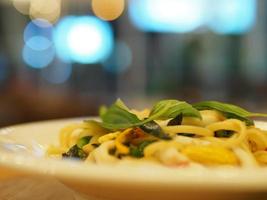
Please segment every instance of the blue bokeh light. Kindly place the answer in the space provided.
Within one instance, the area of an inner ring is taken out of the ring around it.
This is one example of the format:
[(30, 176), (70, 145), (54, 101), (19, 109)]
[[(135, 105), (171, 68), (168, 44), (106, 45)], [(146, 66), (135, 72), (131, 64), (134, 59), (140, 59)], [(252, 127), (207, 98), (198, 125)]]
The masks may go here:
[(35, 68), (43, 68), (49, 65), (53, 60), (55, 56), (55, 51), (54, 46), (50, 46), (50, 47), (44, 50), (40, 51), (33, 50), (33, 49), (26, 45), (24, 45), (22, 56), (23, 56), (23, 59), (28, 66)]
[(110, 54), (113, 48), (113, 34), (111, 26), (107, 23), (95, 17), (91, 16), (83, 16), (79, 17), (69, 16), (62, 19), (58, 24), (54, 32), (54, 40), (58, 56), (63, 60), (67, 62), (90, 63), (96, 63), (105, 60)]
[(53, 26), (47, 21), (43, 19), (36, 19), (28, 23), (24, 30), (24, 41), (26, 45), (35, 50), (42, 50), (52, 45), (52, 40)]
[(103, 62), (103, 66), (106, 71), (116, 74), (125, 72), (130, 66), (132, 62), (132, 52), (128, 45), (124, 42), (120, 41), (117, 41), (114, 49), (111, 55)]
[(35, 36), (31, 37), (31, 38), (27, 40), (26, 45), (32, 49), (35, 50), (40, 51), (48, 49), (52, 44), (53, 46), (53, 44), (50, 40), (45, 37), (41, 36)]
[(256, 14), (256, 1), (254, 0), (215, 0), (217, 1), (212, 3), (214, 3), (212, 7), (214, 8), (215, 6), (215, 9), (211, 9), (215, 12), (212, 14), (213, 18), (210, 21), (209, 25), (211, 29), (217, 33), (224, 34), (240, 34), (249, 31), (255, 22)]
[(129, 0), (129, 12), (132, 23), (138, 28), (143, 31), (152, 32), (170, 32), (185, 33), (193, 31), (200, 27), (208, 27), (215, 32), (221, 34), (241, 34), (249, 31), (254, 24), (255, 23), (257, 4), (256, 0), (179, 0)]
[(205, 23), (208, 16), (205, 10), (205, 0), (150, 0), (130, 0), (129, 6), (130, 18), (134, 25), (140, 29), (144, 31), (155, 32), (173, 32), (184, 33), (189, 32), (194, 30)]

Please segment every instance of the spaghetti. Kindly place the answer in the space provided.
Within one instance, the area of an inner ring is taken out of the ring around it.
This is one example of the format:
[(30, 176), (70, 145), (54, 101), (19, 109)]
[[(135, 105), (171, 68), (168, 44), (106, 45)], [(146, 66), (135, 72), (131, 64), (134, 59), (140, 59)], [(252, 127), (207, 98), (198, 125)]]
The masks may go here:
[(257, 116), (266, 116), (265, 114), (251, 113), (239, 107), (229, 104), (211, 101), (191, 105), (184, 102), (173, 100), (165, 100), (158, 103), (150, 110), (139, 111), (131, 110), (119, 100), (109, 108), (102, 108), (100, 113), (101, 121), (84, 121), (80, 123), (68, 125), (61, 130), (59, 138), (60, 144), (58, 147), (50, 146), (46, 152), (50, 155), (58, 155), (64, 158), (77, 158), (89, 162), (100, 164), (111, 164), (120, 163), (125, 161), (140, 162), (146, 161), (160, 164), (168, 166), (185, 167), (196, 166), (237, 166), (242, 167), (267, 165), (267, 131), (256, 128), (250, 117)]

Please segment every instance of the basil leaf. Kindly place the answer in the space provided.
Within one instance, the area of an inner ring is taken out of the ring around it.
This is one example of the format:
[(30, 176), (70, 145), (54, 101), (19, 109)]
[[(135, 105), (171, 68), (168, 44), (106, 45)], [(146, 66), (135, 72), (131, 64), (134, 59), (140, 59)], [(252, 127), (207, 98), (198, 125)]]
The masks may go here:
[(101, 106), (99, 109), (99, 115), (102, 119), (103, 114), (104, 116), (107, 111), (109, 109), (105, 106)]
[(237, 119), (241, 121), (246, 122), (244, 123), (248, 126), (250, 126), (254, 125), (254, 121), (253, 120), (246, 117), (239, 116), (231, 113), (224, 113), (224, 116), (229, 119)]
[(267, 117), (267, 114), (256, 113), (250, 112), (238, 106), (230, 104), (220, 102), (216, 101), (204, 101), (199, 103), (193, 104), (193, 107), (199, 110), (208, 110), (212, 109), (217, 110), (223, 113), (224, 113), (225, 117), (227, 118), (231, 118), (238, 119), (245, 122), (247, 126), (248, 125), (249, 126), (254, 124), (253, 120), (252, 120), (247, 117)]
[(164, 133), (160, 126), (154, 121), (149, 121), (139, 127), (143, 130), (143, 131), (158, 138), (166, 140), (170, 140), (171, 138), (168, 134)]
[[(114, 104), (119, 107), (127, 111), (129, 111), (129, 109), (124, 103), (121, 99), (117, 99), (115, 103)], [(106, 113), (108, 109), (107, 107), (103, 105), (104, 106), (100, 106), (99, 111), (99, 115), (102, 119), (103, 114), (104, 116), (105, 114)]]
[(230, 113), (237, 116), (244, 117), (267, 117), (267, 114), (256, 113), (250, 112), (238, 106), (230, 104), (220, 102), (216, 101), (205, 101), (194, 104), (192, 106), (198, 110), (214, 109), (220, 111), (224, 113)]
[(178, 114), (183, 114), (183, 116), (189, 116), (201, 118), (200, 113), (188, 103), (175, 100), (164, 100), (159, 102), (153, 107), (149, 117), (143, 121), (139, 120), (137, 116), (129, 112), (128, 108), (119, 98), (110, 108), (102, 107), (100, 111), (100, 116), (102, 120), (101, 126), (107, 129), (114, 130), (123, 129), (136, 126), (142, 125), (148, 122), (152, 121), (156, 119), (159, 120), (163, 120), (171, 118), (175, 118)]
[(147, 120), (147, 121), (156, 120), (164, 120), (172, 118), (175, 118), (177, 115), (182, 114), (184, 115), (182, 116), (189, 116), (194, 117), (201, 118), (201, 116), (197, 109), (193, 108), (190, 104), (187, 103), (182, 101), (172, 100), (163, 100), (154, 105), (154, 106), (151, 111), (148, 119)]
[(107, 110), (101, 117), (102, 121), (102, 124), (101, 124), (103, 127), (111, 130), (124, 129), (142, 124), (141, 121), (142, 120), (139, 120), (137, 116), (124, 109), (119, 105), (116, 105), (116, 103), (109, 108)]
[(109, 133), (109, 130), (108, 130), (102, 126), (102, 122), (96, 120), (90, 119), (86, 119), (88, 120), (84, 120), (84, 123), (88, 124), (91, 128), (89, 128), (93, 130), (91, 131), (97, 133), (101, 134), (105, 134)]
[(115, 105), (127, 111), (129, 111), (129, 109), (121, 99), (117, 99), (115, 103)]

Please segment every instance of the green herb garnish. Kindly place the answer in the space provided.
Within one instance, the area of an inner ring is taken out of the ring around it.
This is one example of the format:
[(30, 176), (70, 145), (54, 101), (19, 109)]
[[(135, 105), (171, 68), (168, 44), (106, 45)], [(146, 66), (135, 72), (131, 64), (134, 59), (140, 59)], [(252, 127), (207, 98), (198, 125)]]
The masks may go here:
[(121, 107), (122, 106), (115, 103), (109, 108), (105, 111), (105, 113), (100, 116), (102, 120), (102, 126), (107, 129), (114, 130), (126, 129), (127, 128), (140, 125), (142, 121), (138, 119), (138, 117), (127, 110)]
[(107, 107), (103, 105), (104, 106), (100, 106), (99, 111), (99, 116), (102, 118), (106, 113), (108, 109)]
[(68, 151), (68, 152), (62, 154), (62, 157), (65, 158), (69, 158), (80, 159), (84, 160), (87, 156), (87, 155), (82, 149), (77, 146), (79, 145), (75, 145), (71, 147)]
[(144, 124), (154, 120), (162, 120), (166, 119), (175, 118), (177, 115), (182, 114), (185, 116), (190, 116), (194, 117), (201, 118), (200, 113), (194, 108), (189, 104), (185, 102), (174, 100), (167, 100), (161, 101), (154, 105), (150, 113), (149, 117), (144, 120), (140, 120), (137, 116), (131, 113), (128, 108), (121, 100), (117, 100), (115, 103), (108, 108), (102, 107), (100, 111), (100, 116), (102, 120), (102, 126), (107, 129), (114, 130), (118, 130), (125, 129), (131, 127), (137, 127)]
[(62, 157), (67, 158), (71, 158), (82, 159), (82, 160), (86, 158), (87, 156), (87, 154), (83, 151), (82, 147), (90, 142), (90, 141), (92, 137), (93, 136), (85, 136), (81, 138), (77, 141), (77, 144), (71, 147), (68, 151), (68, 152), (62, 154)]
[(144, 156), (144, 151), (145, 147), (146, 147), (150, 144), (156, 141), (145, 141), (141, 142), (138, 146), (130, 146), (130, 152), (129, 154), (130, 156), (140, 158)]
[(245, 122), (246, 122), (247, 125), (251, 125), (255, 124), (253, 122), (249, 117), (267, 117), (267, 114), (256, 113), (250, 112), (238, 106), (230, 104), (218, 102), (219, 101), (204, 101), (199, 103), (193, 104), (193, 107), (197, 109), (198, 110), (216, 110), (222, 112), (225, 116), (227, 118), (232, 118), (241, 120)]
[(171, 138), (168, 134), (164, 133), (160, 126), (154, 121), (150, 121), (140, 126), (141, 129), (145, 132), (158, 138), (166, 140), (170, 140)]
[(151, 111), (148, 119), (153, 120), (167, 120), (165, 119), (175, 118), (177, 115), (182, 114), (184, 115), (182, 116), (187, 116), (196, 117), (201, 119), (201, 116), (197, 109), (196, 109), (189, 104), (183, 101), (171, 100), (163, 100), (154, 105)]
[(81, 148), (85, 145), (89, 143), (92, 137), (93, 136), (85, 136), (81, 138), (77, 141), (77, 145), (80, 149)]
[[(177, 125), (180, 124), (180, 116), (186, 116), (195, 117), (201, 119), (201, 114), (200, 116), (199, 110), (216, 110), (222, 112), (226, 118), (232, 118), (241, 120), (245, 122), (248, 126), (253, 124), (253, 120), (249, 119), (249, 117), (267, 117), (267, 114), (253, 113), (246, 110), (240, 107), (230, 104), (223, 103), (215, 101), (206, 101), (198, 103), (191, 105), (183, 101), (173, 100), (164, 100), (160, 101), (153, 106), (149, 115), (147, 119), (141, 120), (134, 114), (130, 112), (129, 108), (119, 99), (113, 104), (109, 107), (101, 107), (100, 112), (100, 116), (103, 122), (97, 122), (106, 129), (115, 131), (116, 130), (121, 130), (132, 127), (139, 127), (143, 126), (149, 122), (156, 120), (164, 120), (171, 119), (169, 123)], [(153, 132), (148, 131), (148, 133), (160, 138), (165, 138), (160, 134), (154, 134), (154, 130)]]
[(194, 137), (195, 135), (196, 134), (188, 133), (177, 133), (177, 135), (188, 137)]
[(219, 130), (214, 132), (215, 136), (214, 134), (215, 137), (223, 138), (227, 138), (231, 137), (234, 133), (234, 131), (228, 130)]
[(174, 118), (169, 121), (167, 125), (168, 126), (175, 126), (183, 124), (182, 123), (183, 116), (184, 115), (180, 114), (178, 115)]

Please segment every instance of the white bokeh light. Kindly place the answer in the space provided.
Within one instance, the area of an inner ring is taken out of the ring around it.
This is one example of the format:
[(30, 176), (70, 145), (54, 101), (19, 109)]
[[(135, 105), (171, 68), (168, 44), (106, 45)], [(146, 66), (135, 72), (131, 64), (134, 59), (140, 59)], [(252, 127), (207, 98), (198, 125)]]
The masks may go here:
[(66, 62), (75, 62), (84, 64), (88, 64), (100, 62), (106, 59), (110, 54), (112, 52), (114, 40), (112, 27), (110, 26), (108, 22), (103, 21), (93, 16), (68, 16), (59, 21), (54, 31), (54, 40), (57, 53), (60, 58)]
[(167, 0), (169, 1), (161, 0), (131, 0), (129, 4), (129, 10), (130, 18), (135, 26), (139, 28), (144, 31), (159, 32), (173, 32), (184, 33), (192, 31), (204, 24), (207, 18), (207, 14), (205, 8), (205, 0)]
[(77, 54), (84, 55), (89, 55), (95, 52), (100, 48), (101, 48), (102, 42), (101, 34), (97, 27), (89, 26), (86, 24), (78, 24), (73, 27), (69, 34), (68, 38), (68, 42), (70, 49)]

